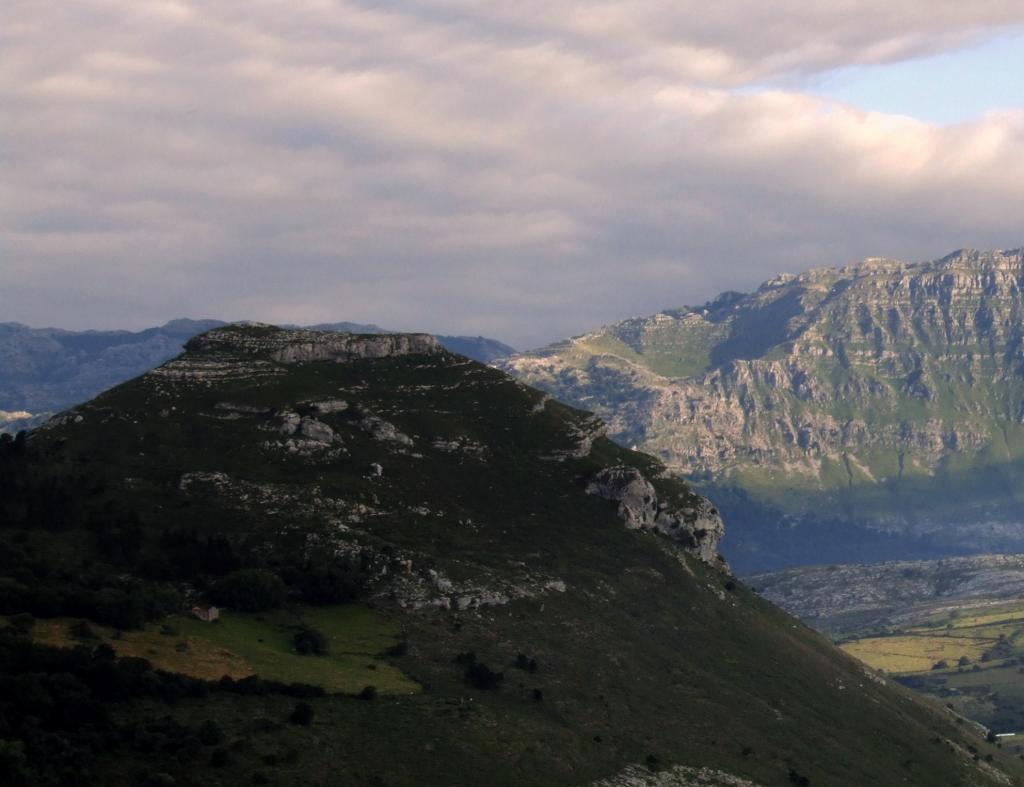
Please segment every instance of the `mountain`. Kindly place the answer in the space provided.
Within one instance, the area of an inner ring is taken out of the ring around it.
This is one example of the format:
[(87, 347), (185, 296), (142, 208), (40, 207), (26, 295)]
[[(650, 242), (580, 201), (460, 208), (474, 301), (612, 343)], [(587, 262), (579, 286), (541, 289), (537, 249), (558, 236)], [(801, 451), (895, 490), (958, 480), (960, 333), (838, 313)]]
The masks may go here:
[(779, 276), (750, 294), (726, 293), (708, 303), (633, 319), (502, 362), (500, 367), (568, 402), (593, 410), (608, 422), (614, 439), (652, 453), (710, 495), (730, 521), (729, 554), (741, 570), (750, 571), (797, 563), (845, 562), (1020, 549), (1024, 544), (1021, 504), (1024, 493), (1024, 259), (1020, 250), (1004, 252), (959, 251), (937, 261), (914, 264), (874, 258), (855, 266)]
[[(516, 349), (497, 340), (481, 336), (454, 336), (437, 334), (436, 338), (446, 349), (483, 363), (489, 363), (516, 354)], [(342, 323), (327, 323), (309, 326), (311, 330), (358, 333), (389, 333), (375, 324)]]
[[(177, 355), (186, 341), (199, 333), (226, 324), (222, 321), (177, 319), (163, 325), (138, 332), (118, 331), (91, 331), (77, 332), (46, 328), (35, 329), (16, 323), (0, 323), (0, 431), (14, 432), (41, 424), (49, 415), (84, 401), (113, 386), (138, 375)], [(493, 339), (463, 336), (438, 336), (439, 341), (454, 352), (485, 362), (513, 354), (514, 349)], [(340, 322), (312, 326), (316, 330), (373, 334), (387, 332), (376, 325)]]
[(0, 410), (27, 412), (27, 416), (58, 411), (88, 399), (101, 391), (137, 375), (179, 353), (183, 344), (192, 336), (223, 324), (219, 321), (182, 319), (139, 332), (117, 331), (95, 331), (75, 332), (56, 329), (35, 329), (16, 323), (0, 323)]
[(446, 349), (484, 363), (490, 363), (515, 354), (516, 350), (508, 345), (496, 340), (480, 336), (475, 337), (467, 336), (454, 336), (438, 335), (437, 338)]
[(1, 765), (27, 782), (109, 784), (590, 785), (932, 785), (1024, 784), (1021, 762), (985, 739), (985, 730), (881, 677), (746, 588), (716, 554), (723, 526), (716, 510), (652, 458), (611, 443), (600, 421), (475, 361), (447, 352), (431, 336), (330, 334), (251, 325), (220, 328), (190, 340), (184, 354), (57, 417), (26, 436), (0, 438), (0, 526), (9, 549), (0, 554)]

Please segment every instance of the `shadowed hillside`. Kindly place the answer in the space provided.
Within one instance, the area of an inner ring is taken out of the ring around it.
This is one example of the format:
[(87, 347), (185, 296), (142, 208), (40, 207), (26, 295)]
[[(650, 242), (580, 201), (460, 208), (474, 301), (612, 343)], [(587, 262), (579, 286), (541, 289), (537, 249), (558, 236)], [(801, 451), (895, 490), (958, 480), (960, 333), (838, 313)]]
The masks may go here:
[[(50, 776), (63, 768), (94, 784), (172, 783), (595, 785), (660, 784), (969, 785), (1020, 783), (1017, 765), (947, 710), (892, 685), (744, 587), (715, 555), (722, 524), (714, 508), (652, 459), (606, 440), (601, 422), (418, 335), (355, 336), (252, 326), (218, 329), (190, 341), (185, 354), (58, 417), (28, 438), (3, 442), (4, 539), (16, 546), (1, 563), (8, 628), (0, 632), (5, 680), (36, 692), (4, 694), (7, 733), (27, 767)], [(73, 685), (87, 728), (46, 710)], [(213, 603), (224, 609), (222, 623), (184, 622), (181, 610)], [(295, 659), (311, 659), (306, 685), (294, 682)], [(199, 663), (229, 671), (235, 676), (210, 683)], [(204, 660), (210, 642), (223, 662)], [(376, 672), (381, 684), (352, 685)]]

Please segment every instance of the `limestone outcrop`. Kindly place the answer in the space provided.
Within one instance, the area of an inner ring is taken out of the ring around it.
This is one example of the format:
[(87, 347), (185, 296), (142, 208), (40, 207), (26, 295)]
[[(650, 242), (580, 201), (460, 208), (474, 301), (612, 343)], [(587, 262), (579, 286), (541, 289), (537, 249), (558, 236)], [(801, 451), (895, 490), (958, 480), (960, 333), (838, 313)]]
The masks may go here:
[(655, 530), (671, 538), (703, 561), (711, 565), (720, 564), (716, 546), (726, 530), (717, 510), (706, 499), (693, 496), (680, 505), (673, 505), (668, 501), (660, 500), (653, 484), (636, 468), (619, 466), (602, 469), (587, 486), (585, 492), (619, 503), (618, 511), (627, 528)]
[(189, 341), (186, 347), (190, 352), (211, 352), (261, 356), (280, 363), (291, 363), (315, 361), (341, 361), (415, 354), (437, 354), (445, 350), (434, 337), (427, 334), (380, 334), (372, 335), (337, 333), (298, 329), (284, 329), (260, 325), (231, 325), (202, 334)]

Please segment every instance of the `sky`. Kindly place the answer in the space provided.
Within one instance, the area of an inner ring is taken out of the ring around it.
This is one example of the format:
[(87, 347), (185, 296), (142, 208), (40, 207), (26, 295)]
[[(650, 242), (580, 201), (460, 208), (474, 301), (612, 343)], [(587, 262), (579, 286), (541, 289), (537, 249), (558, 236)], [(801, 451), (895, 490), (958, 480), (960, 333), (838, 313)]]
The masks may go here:
[(552, 0), (82, 0), (69, 4), (6, 0), (0, 41), (0, 320), (69, 328), (142, 328), (181, 316), (305, 323), (351, 320), (397, 329), (494, 336), (525, 350), (605, 323), (706, 300), (726, 289), (750, 290), (774, 275), (880, 256), (916, 261), (962, 249), (1024, 247), (1024, 5), (1016, 0), (716, 0), (631, 0), (627, 2)]

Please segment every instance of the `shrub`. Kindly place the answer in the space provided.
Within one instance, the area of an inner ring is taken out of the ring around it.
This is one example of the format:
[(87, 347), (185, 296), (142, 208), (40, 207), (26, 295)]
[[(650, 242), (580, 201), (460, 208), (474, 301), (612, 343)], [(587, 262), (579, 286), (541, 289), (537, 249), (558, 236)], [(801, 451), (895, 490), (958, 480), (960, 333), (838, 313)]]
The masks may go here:
[(281, 605), (285, 601), (286, 591), (284, 583), (273, 573), (259, 569), (244, 569), (233, 572), (212, 585), (210, 596), (217, 604), (237, 610), (253, 612), (269, 610)]
[(71, 637), (79, 641), (94, 641), (99, 639), (99, 637), (89, 624), (84, 621), (79, 621), (69, 626), (69, 633)]
[(211, 766), (218, 768), (227, 766), (229, 761), (229, 756), (228, 751), (224, 748), (215, 748), (211, 754), (210, 762)]
[(135, 783), (136, 787), (174, 787), (177, 783), (173, 776), (167, 773), (160, 772), (158, 773), (146, 773), (141, 775)]
[(467, 667), (465, 673), (465, 678), (469, 684), (475, 688), (486, 690), (496, 690), (504, 677), (503, 673), (493, 671), (485, 664), (481, 662), (475, 662)]
[(458, 654), (454, 659), (455, 662), (466, 667), (464, 677), (469, 684), (476, 688), (488, 690), (497, 689), (505, 674), (492, 671), (486, 664), (479, 662), (474, 651)]
[(298, 702), (288, 720), (293, 723), (302, 726), (309, 726), (312, 724), (315, 714), (314, 710), (311, 705), (305, 702)]
[(361, 560), (348, 558), (335, 560), (331, 562), (312, 562), (286, 576), (290, 585), (297, 587), (304, 601), (309, 604), (318, 605), (341, 603), (355, 600), (360, 597), (369, 579), (368, 566)]
[(225, 736), (223, 730), (217, 722), (213, 720), (206, 720), (200, 726), (198, 730), (198, 736), (204, 745), (211, 746), (216, 746), (221, 744), (225, 741)]
[(314, 629), (304, 629), (295, 634), (294, 641), (296, 652), (302, 655), (326, 655), (329, 650), (329, 644), (327, 638), (321, 631)]
[(0, 740), (0, 777), (8, 784), (29, 784), (30, 774), (28, 767), (28, 760), (25, 749), (25, 745), (22, 741), (10, 740)]
[(376, 687), (371, 685), (368, 685), (363, 688), (357, 696), (360, 699), (370, 701), (368, 700), (373, 700), (378, 696), (378, 691)]
[(34, 626), (35, 622), (35, 618), (30, 613), (20, 613), (11, 616), (8, 621), (11, 626), (17, 633), (24, 634), (28, 634)]

